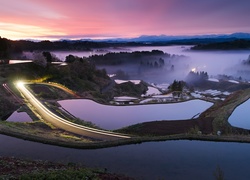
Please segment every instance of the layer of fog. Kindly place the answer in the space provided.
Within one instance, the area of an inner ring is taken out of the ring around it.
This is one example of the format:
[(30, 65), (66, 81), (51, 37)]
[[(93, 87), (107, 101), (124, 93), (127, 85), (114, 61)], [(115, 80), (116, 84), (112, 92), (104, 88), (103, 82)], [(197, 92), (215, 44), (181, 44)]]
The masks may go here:
[(216, 76), (219, 74), (223, 74), (237, 78), (241, 75), (244, 80), (244, 78), (249, 80), (250, 76), (245, 73), (242, 73), (242, 71), (246, 72), (246, 70), (250, 71), (250, 66), (243, 65), (243, 61), (247, 59), (250, 54), (250, 50), (220, 51), (193, 51), (189, 49), (193, 46), (163, 46), (161, 47), (147, 47), (133, 48), (133, 51), (140, 50), (151, 50), (155, 48), (171, 54), (175, 54), (182, 55), (189, 57), (189, 59), (188, 63), (189, 67), (188, 71), (194, 70), (198, 72), (203, 71), (207, 72), (211, 76)]
[(172, 62), (174, 66), (174, 71), (169, 72), (169, 67), (166, 66), (162, 68), (143, 69), (139, 66), (130, 65), (108, 66), (101, 66), (97, 68), (105, 68), (107, 72), (111, 74), (115, 73), (119, 70), (123, 71), (131, 79), (139, 79), (154, 83), (171, 83), (174, 79), (179, 80), (184, 80), (187, 75), (191, 70), (196, 71), (203, 71), (207, 72), (209, 76), (217, 76), (218, 74), (222, 74), (232, 76), (236, 79), (240, 77), (245, 80), (250, 80), (250, 76), (248, 72), (250, 71), (250, 66), (243, 65), (243, 61), (247, 59), (250, 53), (250, 51), (244, 50), (246, 51), (194, 51), (190, 50), (191, 46), (161, 46), (157, 47), (147, 46), (141, 47), (112, 48), (101, 49), (86, 52), (53, 52), (56, 56), (62, 60), (69, 54), (75, 55), (81, 57), (88, 57), (95, 54), (105, 54), (109, 52), (122, 52), (145, 51), (151, 51), (157, 49), (169, 54), (183, 55), (189, 58), (185, 58), (181, 61)]

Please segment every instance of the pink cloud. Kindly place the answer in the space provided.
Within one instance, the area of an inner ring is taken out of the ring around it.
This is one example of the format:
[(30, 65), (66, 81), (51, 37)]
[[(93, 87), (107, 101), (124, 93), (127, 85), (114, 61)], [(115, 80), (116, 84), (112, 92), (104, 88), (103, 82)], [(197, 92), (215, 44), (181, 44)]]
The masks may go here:
[(250, 6), (250, 1), (239, 0), (236, 2), (232, 0), (203, 0), (199, 1), (193, 0), (123, 0), (77, 0), (73, 1), (67, 0), (23, 0), (21, 1), (9, 0), (4, 2), (0, 2), (0, 22), (7, 23), (39, 27), (44, 30), (45, 28), (47, 33), (51, 32), (51, 36), (60, 34), (64, 34), (70, 37), (89, 35), (98, 37), (103, 34), (103, 36), (118, 36), (127, 37), (143, 35), (144, 34), (154, 35), (165, 34), (169, 35), (186, 34), (224, 33), (228, 33), (234, 31), (246, 31), (250, 26), (246, 20), (249, 15), (248, 7)]

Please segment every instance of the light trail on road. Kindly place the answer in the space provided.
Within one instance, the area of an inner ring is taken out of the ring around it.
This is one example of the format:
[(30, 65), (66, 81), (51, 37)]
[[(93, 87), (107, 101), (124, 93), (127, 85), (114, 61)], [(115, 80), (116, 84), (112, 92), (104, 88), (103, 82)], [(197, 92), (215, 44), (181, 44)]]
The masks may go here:
[(23, 95), (30, 103), (31, 105), (35, 107), (39, 114), (47, 121), (51, 123), (55, 126), (57, 127), (65, 130), (71, 132), (81, 135), (97, 139), (108, 140), (115, 140), (125, 138), (130, 138), (129, 136), (117, 133), (112, 132), (88, 127), (81, 125), (76, 124), (66, 120), (53, 113), (38, 100), (25, 86), (26, 83), (22, 82), (19, 82), (16, 84), (18, 89)]

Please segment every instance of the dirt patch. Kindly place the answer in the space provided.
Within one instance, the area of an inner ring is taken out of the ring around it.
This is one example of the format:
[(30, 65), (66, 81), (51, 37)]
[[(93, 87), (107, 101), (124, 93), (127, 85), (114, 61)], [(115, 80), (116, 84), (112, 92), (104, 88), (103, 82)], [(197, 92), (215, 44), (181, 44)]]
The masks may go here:
[(160, 136), (177, 134), (190, 133), (195, 133), (199, 131), (202, 133), (207, 134), (212, 132), (212, 118), (206, 118), (202, 119), (198, 119), (182, 120), (174, 121), (176, 120), (170, 121), (161, 121), (147, 122), (131, 126), (130, 127), (119, 130), (117, 131), (124, 133), (139, 135), (149, 135)]

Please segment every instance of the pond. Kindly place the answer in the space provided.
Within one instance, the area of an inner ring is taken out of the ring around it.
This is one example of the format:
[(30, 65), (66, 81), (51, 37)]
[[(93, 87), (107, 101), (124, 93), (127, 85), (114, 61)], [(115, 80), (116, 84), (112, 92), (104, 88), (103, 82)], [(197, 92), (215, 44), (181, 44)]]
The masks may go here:
[(229, 118), (228, 121), (232, 126), (241, 128), (248, 129), (250, 130), (250, 110), (249, 112), (250, 106), (250, 99), (245, 102), (237, 107), (233, 112)]
[(21, 112), (15, 111), (16, 112), (12, 113), (10, 117), (7, 117), (9, 118), (5, 121), (16, 122), (32, 122), (32, 120), (30, 116), (25, 112)]
[(71, 149), (27, 141), (3, 135), (0, 135), (0, 142), (1, 146), (0, 151), (0, 156), (13, 156), (19, 158), (42, 160), (47, 160), (56, 162), (67, 163), (71, 162), (81, 164), (90, 167), (107, 168), (108, 172), (123, 174), (138, 179), (148, 180), (157, 179), (169, 179), (173, 180), (188, 179), (199, 179), (208, 180), (215, 179), (213, 175), (217, 166), (219, 166), (224, 174), (226, 180), (237, 179), (250, 179), (249, 167), (250, 161), (250, 144), (236, 143), (213, 142), (193, 141), (182, 140), (178, 141), (152, 142), (108, 148), (92, 150)]
[(144, 122), (160, 120), (182, 120), (189, 119), (193, 117), (199, 113), (201, 113), (214, 104), (212, 103), (201, 100), (192, 100), (184, 102), (167, 104), (161, 104), (141, 105), (119, 106), (115, 106), (105, 105), (99, 104), (91, 100), (83, 99), (75, 99), (73, 100), (63, 100), (58, 102), (61, 106), (76, 117), (84, 120), (89, 121), (104, 129), (112, 130), (135, 124)]

